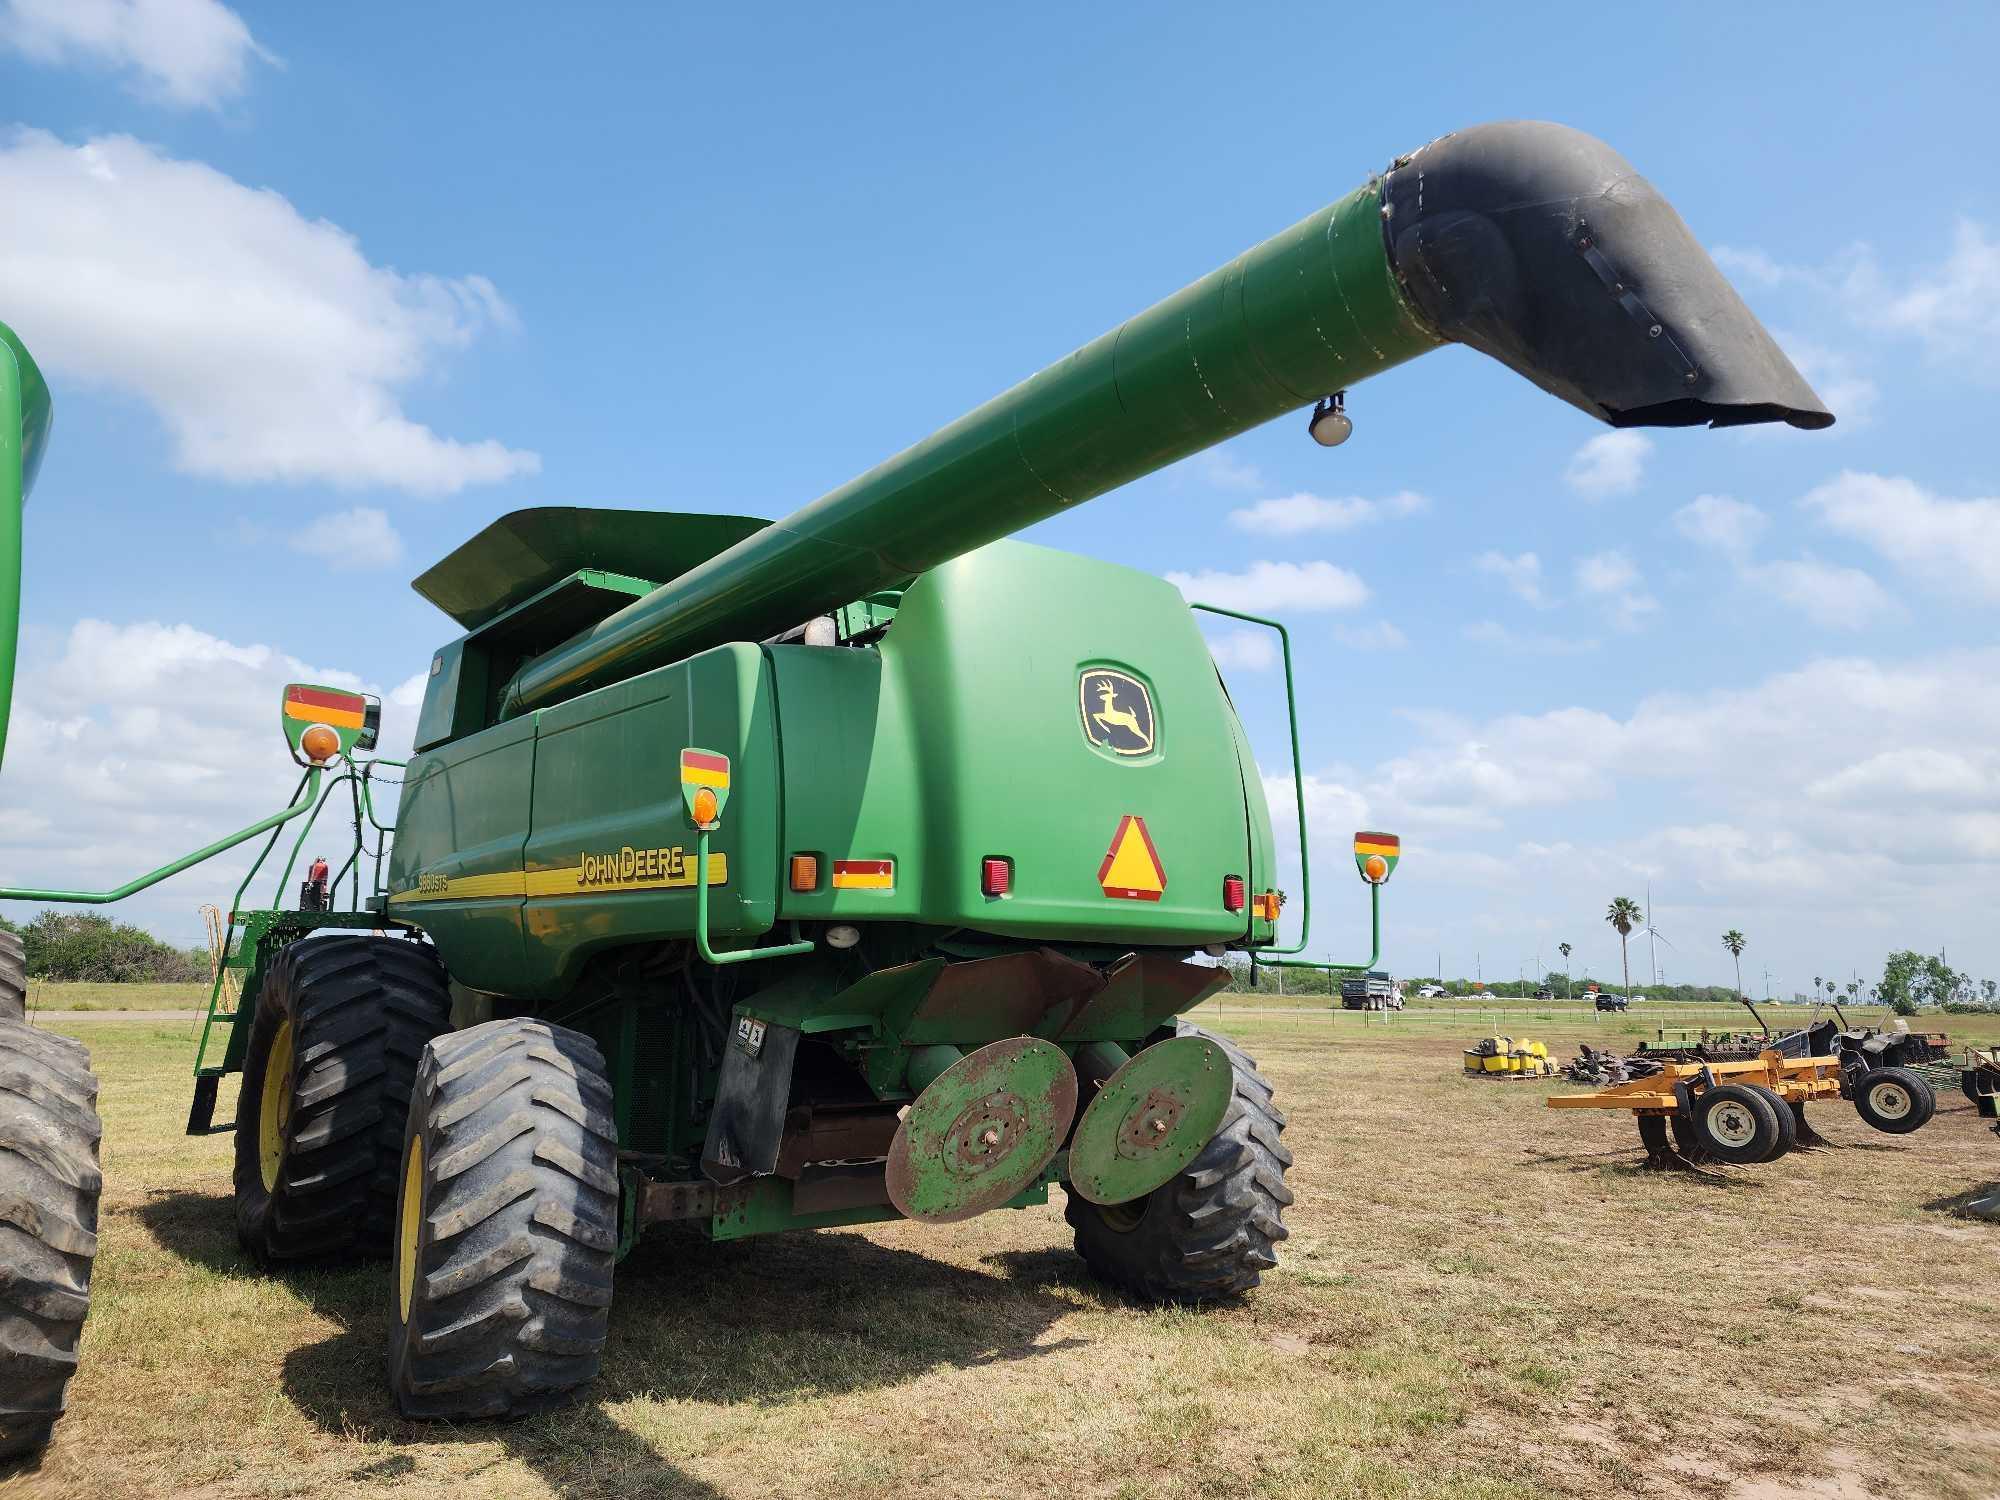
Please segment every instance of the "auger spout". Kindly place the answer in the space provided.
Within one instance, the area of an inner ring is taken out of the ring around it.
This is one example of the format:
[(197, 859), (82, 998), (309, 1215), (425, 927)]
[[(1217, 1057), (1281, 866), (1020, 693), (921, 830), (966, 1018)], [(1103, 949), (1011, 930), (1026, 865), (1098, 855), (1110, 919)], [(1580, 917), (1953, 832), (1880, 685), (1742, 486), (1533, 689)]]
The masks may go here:
[(743, 540), (521, 667), (502, 694), (502, 715), (513, 715), (682, 658), (725, 640), (766, 638), (1337, 392), (1450, 341), (1474, 346), (1611, 426), (1732, 425), (1774, 421), (1819, 428), (1834, 420), (1663, 198), (1602, 141), (1558, 124), (1514, 122), (1477, 127), (1435, 140), (1356, 189), (837, 490)]

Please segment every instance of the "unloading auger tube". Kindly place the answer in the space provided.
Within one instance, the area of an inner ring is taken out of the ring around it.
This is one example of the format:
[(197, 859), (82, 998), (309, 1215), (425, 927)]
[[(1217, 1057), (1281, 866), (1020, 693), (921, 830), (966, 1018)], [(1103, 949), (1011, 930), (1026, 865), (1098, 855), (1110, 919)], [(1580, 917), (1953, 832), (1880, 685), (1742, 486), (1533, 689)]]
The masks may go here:
[(1816, 429), (1835, 420), (1711, 261), (1672, 206), (1612, 148), (1582, 132), (1547, 122), (1505, 122), (1451, 133), (1396, 161), (1382, 174), (839, 489), (738, 543), (523, 666), (505, 689), (503, 715), (544, 706), (733, 639), (759, 639), (924, 571), (1449, 342), (1473, 346), (1610, 426), (1726, 426), (1778, 421)]

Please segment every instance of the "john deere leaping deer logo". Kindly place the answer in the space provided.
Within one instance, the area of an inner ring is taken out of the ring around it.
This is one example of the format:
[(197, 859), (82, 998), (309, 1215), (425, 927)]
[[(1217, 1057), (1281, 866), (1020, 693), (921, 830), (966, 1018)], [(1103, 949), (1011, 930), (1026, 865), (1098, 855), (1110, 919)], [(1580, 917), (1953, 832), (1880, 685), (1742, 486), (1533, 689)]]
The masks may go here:
[(1109, 668), (1084, 669), (1080, 677), (1080, 705), (1083, 730), (1088, 741), (1094, 746), (1113, 755), (1130, 757), (1148, 754), (1155, 748), (1155, 723), (1153, 706), (1147, 688), (1135, 678)]

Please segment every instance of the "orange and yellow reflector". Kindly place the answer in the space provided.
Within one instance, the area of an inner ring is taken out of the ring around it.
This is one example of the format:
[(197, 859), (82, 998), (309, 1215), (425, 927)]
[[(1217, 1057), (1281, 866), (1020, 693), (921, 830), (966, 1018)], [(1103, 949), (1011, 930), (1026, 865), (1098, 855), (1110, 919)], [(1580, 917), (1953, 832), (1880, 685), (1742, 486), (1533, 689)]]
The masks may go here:
[(1398, 836), (1382, 832), (1360, 831), (1354, 835), (1354, 852), (1358, 869), (1362, 879), (1369, 884), (1384, 884), (1394, 871), (1400, 856), (1400, 840)]
[(894, 887), (894, 860), (880, 859), (876, 860), (838, 860), (834, 862), (831, 883), (835, 890), (864, 890), (891, 891)]
[(1274, 890), (1260, 893), (1253, 899), (1253, 914), (1260, 920), (1273, 923), (1278, 921), (1281, 905), (1280, 893)]
[(1167, 875), (1143, 819), (1128, 813), (1121, 818), (1097, 875), (1098, 882), (1107, 898), (1160, 902), (1167, 886)]
[(727, 755), (695, 748), (684, 748), (680, 753), (680, 779), (688, 818), (698, 830), (712, 832), (718, 827), (731, 784), (730, 763)]

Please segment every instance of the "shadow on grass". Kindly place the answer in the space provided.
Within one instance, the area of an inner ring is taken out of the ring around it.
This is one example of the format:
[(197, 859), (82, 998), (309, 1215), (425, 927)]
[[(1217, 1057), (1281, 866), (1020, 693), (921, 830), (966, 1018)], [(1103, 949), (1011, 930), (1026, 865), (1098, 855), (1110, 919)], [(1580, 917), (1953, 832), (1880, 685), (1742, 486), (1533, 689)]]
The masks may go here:
[(1921, 1206), (1924, 1210), (1980, 1220), (2000, 1220), (2000, 1181), (1989, 1181), (1961, 1192), (1925, 1202)]
[[(801, 1233), (721, 1245), (688, 1234), (647, 1241), (621, 1265), (603, 1372), (565, 1409), (515, 1422), (458, 1425), (408, 1422), (395, 1410), (382, 1371), (389, 1323), (387, 1267), (381, 1263), (283, 1272), (282, 1279), (342, 1331), (285, 1355), (279, 1383), (288, 1399), (322, 1431), (360, 1441), (498, 1443), (564, 1497), (710, 1497), (719, 1492), (662, 1458), (651, 1442), (618, 1421), (617, 1408), (635, 1399), (778, 1408), (812, 1398), (896, 1386), (940, 1368), (975, 1368), (1023, 1361), (1088, 1343), (1077, 1338), (1038, 1342), (1053, 1322), (1098, 1292), (1069, 1252), (1009, 1252), (987, 1257), (988, 1275), (844, 1233)], [(189, 1262), (234, 1276), (253, 1272), (235, 1240), (232, 1202), (221, 1195), (160, 1191), (139, 1208), (139, 1216), (162, 1247)], [(358, 1466), (350, 1479), (392, 1482), (416, 1467), (406, 1454)]]

